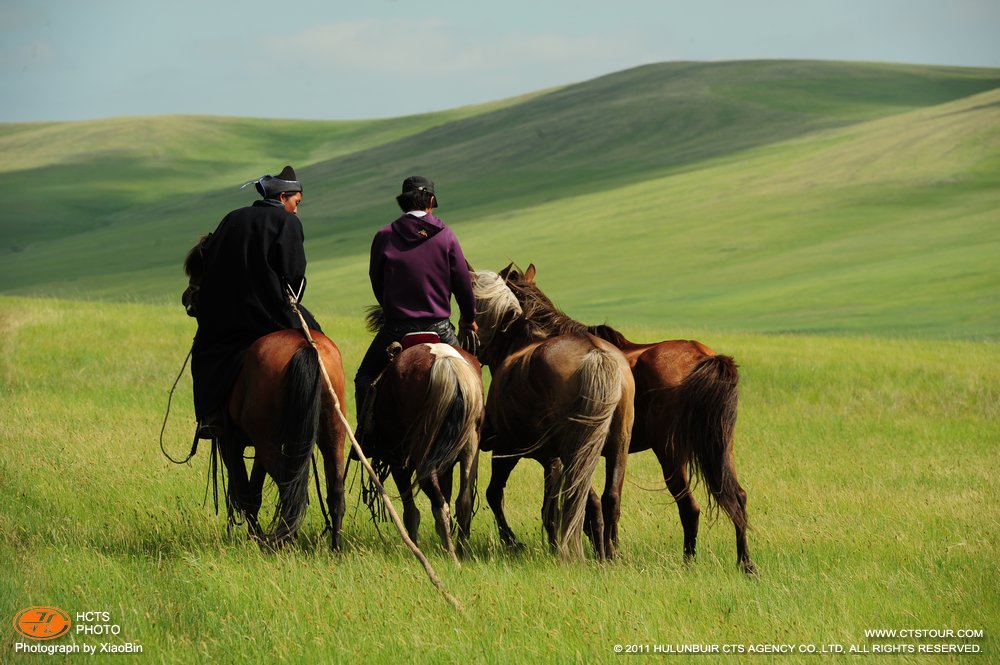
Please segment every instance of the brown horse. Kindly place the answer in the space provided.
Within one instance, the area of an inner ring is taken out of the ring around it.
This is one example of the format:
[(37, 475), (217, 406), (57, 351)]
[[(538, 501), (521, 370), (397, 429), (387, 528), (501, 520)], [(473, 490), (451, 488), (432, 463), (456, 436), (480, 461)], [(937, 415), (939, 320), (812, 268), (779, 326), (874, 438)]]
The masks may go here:
[[(246, 520), (251, 536), (271, 545), (279, 546), (294, 536), (304, 517), (308, 501), (309, 469), (314, 443), (321, 451), (326, 479), (332, 548), (339, 549), (345, 498), (344, 480), (346, 431), (335, 409), (334, 400), (325, 385), (319, 363), (321, 356), (343, 412), (345, 405), (345, 381), (341, 355), (335, 343), (319, 331), (310, 331), (317, 347), (312, 347), (301, 330), (283, 330), (260, 337), (245, 353), (242, 369), (234, 384), (227, 402), (226, 416), (213, 442), (218, 448), (229, 477), (226, 498), (230, 522)], [(198, 291), (204, 271), (203, 248), (206, 236), (188, 253), (184, 266), (190, 282), (182, 300), (190, 315), (197, 315)], [(269, 533), (265, 533), (258, 521), (264, 483), (268, 474), (277, 484), (279, 497)], [(248, 477), (243, 455), (248, 446), (255, 450), (251, 472)]]
[[(483, 387), (480, 365), (474, 356), (453, 346), (442, 343), (419, 343), (399, 352), (380, 377), (371, 395), (372, 409), (370, 424), (365, 426), (364, 445), (374, 464), (388, 468), (399, 490), (404, 511), (403, 518), (409, 537), (417, 543), (420, 514), (414, 501), (413, 488), (418, 485), (430, 499), (437, 532), (444, 547), (454, 559), (464, 552), (470, 530), (474, 504), (480, 432), (484, 411)], [(452, 538), (450, 509), (453, 469), (457, 463), (460, 468), (460, 485), (456, 505), (457, 527), (457, 550)]]
[(503, 513), (505, 483), (520, 458), (529, 457), (541, 463), (547, 474), (542, 517), (551, 545), (565, 558), (583, 558), (582, 534), (592, 479), (601, 455), (606, 457), (606, 482), (600, 509), (594, 517), (603, 528), (587, 530), (598, 558), (613, 558), (618, 544), (617, 526), (633, 413), (634, 383), (625, 358), (616, 347), (587, 333), (560, 312), (522, 306), (497, 272), (473, 273), (481, 343), (480, 359), (491, 368), (492, 380), (486, 407), (491, 436), (483, 439), (483, 449), (493, 450), (492, 474), (486, 497), (496, 518), (501, 538), (509, 546), (520, 546)]
[[(635, 418), (629, 453), (653, 450), (661, 466), (664, 479), (677, 504), (684, 533), (684, 554), (687, 559), (695, 556), (700, 509), (689, 484), (689, 467), (707, 483), (709, 507), (720, 506), (735, 525), (738, 563), (748, 575), (756, 570), (748, 552), (746, 536), (747, 525), (746, 494), (738, 481), (733, 456), (734, 433), (738, 402), (738, 369), (732, 357), (717, 354), (701, 342), (690, 340), (672, 340), (646, 344), (634, 344), (612, 328), (602, 325), (587, 328), (590, 332), (612, 343), (625, 354), (635, 379)], [(507, 274), (508, 284), (519, 299), (550, 301), (535, 284), (536, 268), (531, 264), (523, 275), (512, 269)], [(596, 494), (589, 500), (596, 503)]]
[[(317, 331), (310, 331), (320, 353), (309, 344), (300, 330), (283, 330), (259, 338), (246, 353), (242, 370), (235, 383), (228, 402), (228, 420), (217, 441), (229, 475), (228, 498), (230, 511), (243, 514), (252, 535), (279, 545), (294, 536), (304, 517), (308, 502), (309, 470), (314, 442), (322, 454), (326, 483), (332, 547), (339, 550), (342, 521), (345, 510), (345, 430), (318, 366), (321, 355), (342, 410), (345, 404), (345, 381), (339, 349), (329, 338)], [(270, 534), (263, 534), (258, 521), (265, 475), (270, 475), (278, 487), (279, 497)], [(255, 448), (252, 470), (248, 479), (243, 456), (246, 447)]]

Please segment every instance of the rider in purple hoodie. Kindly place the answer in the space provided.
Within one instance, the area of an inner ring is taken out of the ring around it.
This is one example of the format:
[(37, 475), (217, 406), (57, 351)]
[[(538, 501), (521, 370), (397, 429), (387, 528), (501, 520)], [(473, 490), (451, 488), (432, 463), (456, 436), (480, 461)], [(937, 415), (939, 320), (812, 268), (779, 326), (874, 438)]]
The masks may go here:
[(413, 176), (404, 180), (401, 194), (395, 198), (404, 214), (377, 232), (372, 243), (369, 274), (374, 294), (384, 313), (385, 322), (376, 335), (362, 361), (355, 378), (356, 414), (362, 414), (364, 402), (374, 381), (388, 363), (387, 347), (411, 332), (432, 331), (438, 334), (442, 342), (459, 345), (454, 328), (450, 321), (452, 293), (460, 309), (459, 327), (475, 333), (475, 300), (467, 262), (453, 231), (431, 213), (438, 204), (434, 191), (434, 183), (425, 177)]

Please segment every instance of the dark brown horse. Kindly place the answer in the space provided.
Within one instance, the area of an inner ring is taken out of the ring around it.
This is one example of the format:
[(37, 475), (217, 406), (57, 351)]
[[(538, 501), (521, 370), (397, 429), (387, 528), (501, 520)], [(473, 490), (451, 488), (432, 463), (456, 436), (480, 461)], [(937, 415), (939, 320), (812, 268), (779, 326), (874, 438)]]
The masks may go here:
[[(437, 532), (445, 549), (455, 558), (464, 551), (470, 529), (474, 504), (480, 433), (484, 410), (483, 387), (480, 365), (474, 356), (453, 346), (442, 343), (418, 343), (398, 353), (381, 376), (372, 394), (372, 418), (363, 436), (366, 453), (377, 463), (388, 467), (399, 490), (404, 511), (403, 518), (410, 539), (417, 543), (420, 514), (414, 501), (413, 488), (418, 485), (430, 499)], [(451, 498), (453, 469), (459, 464), (460, 487), (456, 502), (457, 544), (452, 539), (449, 503)]]
[(493, 451), (491, 480), (485, 496), (496, 518), (501, 538), (508, 546), (520, 546), (503, 512), (504, 487), (518, 460), (526, 456), (540, 462), (547, 473), (542, 518), (552, 546), (565, 558), (583, 558), (582, 534), (592, 481), (600, 456), (606, 457), (606, 480), (601, 506), (592, 517), (602, 528), (587, 530), (598, 558), (613, 558), (618, 542), (617, 526), (633, 413), (634, 383), (625, 358), (616, 347), (582, 330), (560, 312), (522, 306), (497, 272), (473, 273), (481, 347), (480, 359), (491, 368), (492, 380), (486, 407), (491, 432), (481, 447)]
[[(735, 525), (738, 563), (747, 574), (754, 574), (755, 567), (748, 553), (746, 535), (747, 526), (746, 495), (737, 478), (733, 453), (738, 401), (738, 369), (732, 357), (717, 354), (701, 342), (690, 340), (672, 340), (646, 344), (632, 343), (612, 327), (590, 326), (588, 331), (612, 343), (625, 354), (635, 379), (635, 418), (629, 453), (653, 450), (662, 469), (664, 479), (677, 504), (684, 533), (684, 554), (687, 559), (695, 556), (700, 510), (689, 483), (689, 467), (707, 484), (709, 507), (719, 505)], [(521, 300), (549, 300), (535, 284), (536, 268), (532, 265), (522, 274), (512, 269), (506, 275), (512, 290)], [(589, 501), (596, 502), (596, 494)]]
[[(280, 545), (294, 536), (304, 518), (308, 502), (309, 470), (314, 443), (321, 451), (326, 479), (332, 548), (339, 550), (342, 520), (345, 510), (344, 472), (346, 431), (335, 409), (334, 400), (323, 380), (319, 363), (322, 358), (343, 413), (345, 406), (345, 383), (341, 354), (334, 342), (318, 331), (310, 331), (317, 346), (313, 347), (300, 330), (283, 330), (260, 337), (245, 353), (242, 369), (234, 384), (227, 402), (226, 417), (215, 439), (228, 474), (227, 507), (231, 521), (246, 520), (251, 535), (270, 545)], [(197, 311), (197, 294), (203, 272), (203, 238), (187, 255), (184, 268), (191, 280), (182, 300), (190, 314)], [(269, 533), (265, 533), (258, 521), (264, 483), (268, 474), (276, 482), (279, 497)], [(254, 448), (252, 470), (248, 477), (244, 456), (246, 447)]]

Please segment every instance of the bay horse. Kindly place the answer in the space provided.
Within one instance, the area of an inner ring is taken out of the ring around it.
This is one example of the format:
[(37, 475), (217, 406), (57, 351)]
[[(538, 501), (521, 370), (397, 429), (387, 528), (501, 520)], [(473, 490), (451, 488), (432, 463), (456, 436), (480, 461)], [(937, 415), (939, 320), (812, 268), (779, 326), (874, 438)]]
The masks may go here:
[[(251, 535), (278, 546), (295, 535), (305, 515), (308, 503), (309, 473), (314, 444), (320, 449), (326, 480), (332, 549), (340, 549), (342, 520), (345, 510), (345, 445), (346, 432), (319, 368), (320, 355), (326, 368), (343, 414), (345, 406), (345, 380), (340, 352), (335, 343), (319, 331), (309, 331), (319, 350), (311, 346), (301, 331), (288, 329), (269, 334), (257, 340), (246, 353), (243, 367), (235, 383), (228, 401), (228, 419), (218, 440), (221, 454), (229, 476), (228, 497), (230, 507), (246, 519)], [(264, 534), (257, 520), (266, 475), (270, 475), (278, 487), (278, 502), (269, 534)], [(254, 447), (252, 470), (248, 478), (243, 457), (246, 447)]]
[[(346, 430), (335, 410), (334, 400), (326, 386), (319, 363), (321, 356), (337, 397), (342, 414), (346, 415), (345, 380), (341, 353), (335, 343), (319, 331), (310, 331), (317, 347), (310, 344), (301, 330), (287, 329), (268, 334), (255, 341), (245, 353), (242, 368), (234, 383), (226, 404), (226, 416), (213, 441), (224, 463), (229, 480), (226, 490), (227, 511), (231, 524), (245, 519), (251, 537), (269, 546), (280, 546), (295, 536), (305, 515), (308, 503), (309, 469), (315, 444), (321, 452), (327, 488), (327, 502), (332, 549), (340, 549), (342, 523), (345, 510), (345, 446)], [(203, 273), (203, 245), (209, 236), (204, 236), (188, 254), (184, 266), (191, 283), (181, 299), (190, 315), (196, 315), (198, 302), (198, 291)], [(258, 515), (262, 502), (263, 487), (268, 474), (278, 486), (278, 501), (268, 533), (260, 526)], [(255, 448), (252, 467), (248, 477), (244, 456), (247, 447)]]
[[(486, 405), (490, 437), (483, 436), (482, 449), (492, 451), (492, 474), (486, 496), (496, 519), (501, 539), (509, 547), (521, 547), (503, 511), (504, 491), (509, 476), (521, 457), (536, 459), (546, 471), (542, 518), (551, 546), (565, 559), (583, 558), (582, 532), (587, 511), (597, 510), (591, 517), (602, 528), (587, 530), (597, 558), (614, 558), (618, 544), (617, 529), (633, 413), (634, 382), (623, 354), (611, 344), (588, 333), (560, 312), (521, 305), (497, 272), (473, 272), (473, 284), (477, 305), (481, 360), (491, 369), (492, 381)], [(606, 480), (600, 507), (587, 504), (593, 478), (601, 455), (606, 458)]]
[[(756, 568), (748, 552), (746, 534), (748, 524), (746, 493), (738, 481), (734, 460), (734, 434), (738, 403), (738, 369), (733, 357), (719, 354), (696, 340), (670, 340), (645, 344), (633, 343), (608, 325), (588, 326), (587, 331), (612, 343), (624, 353), (635, 379), (635, 418), (629, 452), (653, 451), (661, 467), (665, 483), (676, 501), (684, 533), (684, 557), (689, 560), (695, 557), (700, 511), (689, 482), (689, 468), (707, 484), (709, 508), (721, 507), (734, 524), (736, 535), (737, 562), (746, 574), (755, 574)], [(505, 275), (512, 290), (520, 300), (539, 300), (551, 303), (535, 282), (537, 271), (533, 264), (522, 274), (511, 267)]]
[[(403, 520), (411, 541), (417, 542), (420, 514), (414, 499), (414, 486), (422, 489), (431, 502), (437, 532), (444, 548), (456, 560), (464, 553), (471, 526), (478, 466), (479, 438), (484, 412), (484, 401), (481, 368), (475, 356), (452, 345), (429, 341), (398, 349), (370, 394), (371, 414), (364, 414), (364, 450), (378, 467), (387, 468), (398, 488), (403, 506)], [(453, 541), (450, 507), (454, 467), (458, 464), (460, 484), (456, 501), (457, 537)]]

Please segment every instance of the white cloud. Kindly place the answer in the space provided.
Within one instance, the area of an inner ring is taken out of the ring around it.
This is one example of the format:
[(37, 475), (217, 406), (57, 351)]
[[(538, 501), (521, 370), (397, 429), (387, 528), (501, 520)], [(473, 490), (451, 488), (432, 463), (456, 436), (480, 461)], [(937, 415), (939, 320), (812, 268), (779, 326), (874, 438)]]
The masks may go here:
[(312, 67), (332, 67), (359, 72), (404, 75), (412, 71), (415, 75), (438, 77), (459, 74), (504, 72), (526, 67), (542, 67), (553, 65), (606, 63), (610, 60), (634, 61), (636, 55), (635, 42), (622, 35), (576, 37), (552, 33), (490, 35), (488, 30), (472, 33), (439, 19), (426, 19), (421, 21), (381, 20), (357, 20), (317, 25), (290, 37), (267, 37), (262, 40), (263, 49), (272, 57), (294, 55), (298, 62), (310, 62)]

